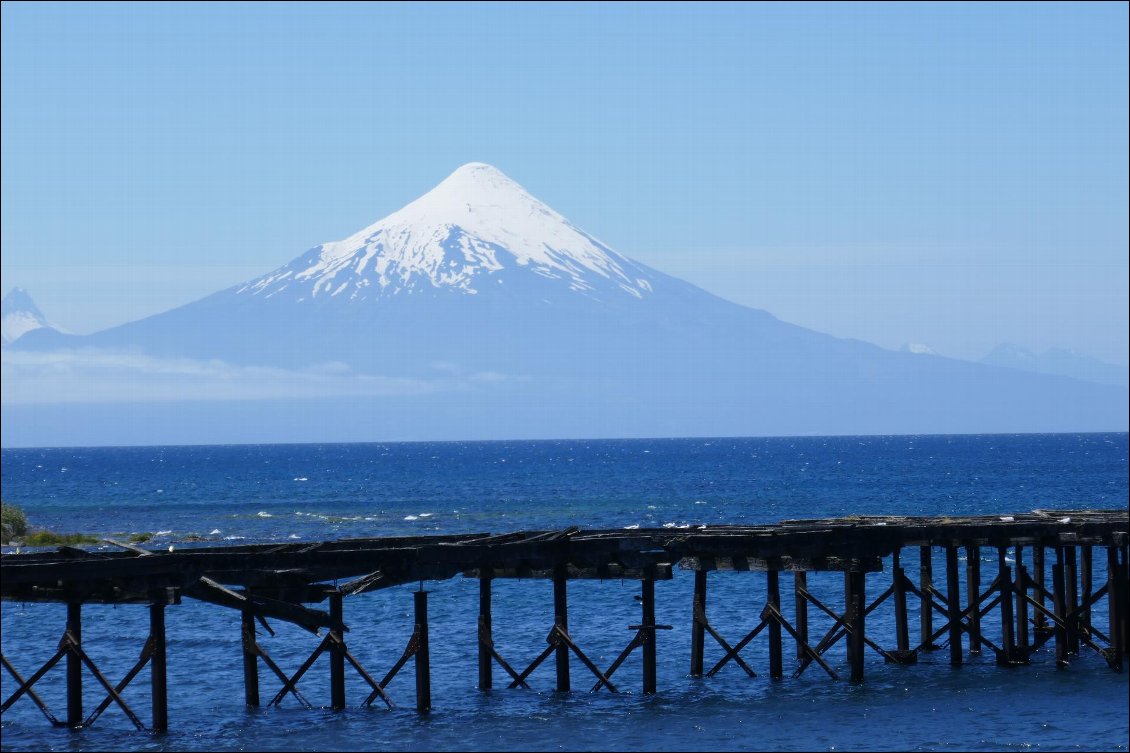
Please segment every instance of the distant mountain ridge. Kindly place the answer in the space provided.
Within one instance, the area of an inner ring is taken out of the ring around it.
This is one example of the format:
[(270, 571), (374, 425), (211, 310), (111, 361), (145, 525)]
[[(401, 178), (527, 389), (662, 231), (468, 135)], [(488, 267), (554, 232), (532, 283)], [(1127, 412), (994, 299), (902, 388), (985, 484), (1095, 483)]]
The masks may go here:
[(1062, 376), (1105, 384), (1126, 387), (1130, 382), (1127, 367), (1105, 362), (1095, 358), (1069, 350), (1060, 348), (1051, 348), (1040, 353), (1036, 353), (1021, 346), (1010, 343), (1004, 343), (999, 345), (980, 360), (981, 363), (1026, 371)]
[(341, 241), (321, 244), (269, 273), (170, 311), (82, 337), (42, 329), (29, 332), (14, 347), (30, 351), (84, 348), (125, 350), (152, 356), (288, 369), (329, 368), (420, 382), (420, 394), (393, 399), (346, 397), (288, 402), (262, 420), (284, 426), (303, 442), (302, 427), (349, 426), (409, 428), (413, 438), (455, 438), (934, 433), (1126, 430), (1127, 391), (1066, 378), (949, 359), (923, 352), (901, 353), (856, 340), (837, 338), (780, 321), (767, 312), (738, 305), (618, 254), (489, 165), (473, 163), (461, 167), (423, 197)]

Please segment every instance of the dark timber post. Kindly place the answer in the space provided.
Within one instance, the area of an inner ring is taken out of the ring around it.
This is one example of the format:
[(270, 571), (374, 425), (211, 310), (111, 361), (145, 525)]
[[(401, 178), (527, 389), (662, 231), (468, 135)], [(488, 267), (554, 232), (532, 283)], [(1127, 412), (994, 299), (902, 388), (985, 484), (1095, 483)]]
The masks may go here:
[(1015, 655), (1014, 640), (1014, 622), (1012, 574), (1011, 569), (1006, 564), (1007, 547), (1001, 546), (998, 550), (999, 583), (1003, 656), (998, 657), (998, 663), (1012, 663)]
[[(775, 679), (781, 679), (783, 675), (782, 646), (782, 631), (780, 623), (775, 614), (770, 617), (768, 626), (769, 634), (769, 648), (770, 678)], [(780, 611), (780, 600), (779, 571), (771, 569), (767, 573), (767, 601), (778, 615)]]
[(150, 659), (152, 707), (152, 731), (159, 733), (167, 732), (168, 726), (166, 651), (165, 612), (165, 603), (152, 603), (150, 607), (150, 638), (152, 642), (153, 652)]
[(950, 664), (954, 666), (960, 666), (963, 661), (960, 615), (961, 611), (958, 559), (958, 550), (956, 545), (946, 545), (947, 600), (948, 604), (947, 617), (949, 624)]
[(905, 582), (905, 574), (899, 563), (899, 552), (895, 551), (893, 558), (893, 579), (895, 607), (897, 645), (898, 652), (909, 652), (910, 648), (909, 641), (909, 631)]
[[(346, 706), (345, 679), (345, 659), (342, 644), (337, 641), (343, 641), (343, 631), (337, 628), (331, 628), (331, 634), (335, 639), (330, 646), (330, 667), (331, 707), (335, 710), (343, 710)], [(329, 610), (331, 618), (340, 622), (343, 618), (343, 597), (341, 592), (335, 589), (329, 593)]]
[[(567, 603), (567, 574), (565, 565), (558, 565), (555, 570), (553, 581), (555, 626), (568, 635)], [(566, 692), (571, 690), (568, 646), (563, 641), (558, 641), (556, 652), (557, 691)]]
[(844, 571), (844, 625), (848, 630), (844, 641), (847, 660), (850, 666), (854, 666), (853, 659), (853, 654), (855, 646), (854, 642), (852, 638), (854, 634), (850, 629), (853, 624), (854, 613), (853, 590), (854, 581), (852, 580), (850, 568)]
[(1015, 598), (1017, 653), (1017, 661), (1028, 661), (1030, 644), (1029, 635), (1027, 588), (1027, 581), (1028, 577), (1023, 558), (1023, 545), (1017, 544), (1015, 548), (1016, 578), (1014, 590)]
[(1121, 672), (1126, 647), (1122, 642), (1120, 618), (1122, 610), (1122, 602), (1126, 597), (1123, 587), (1118, 559), (1118, 547), (1111, 546), (1107, 548), (1108, 575), (1107, 579), (1108, 599), (1108, 624), (1112, 665)]
[(865, 594), (865, 572), (852, 570), (848, 573), (849, 589), (850, 593), (849, 610), (851, 615), (850, 656), (852, 682), (862, 682), (864, 677), (866, 592)]
[(655, 581), (653, 573), (649, 571), (641, 582), (642, 598), (642, 623), (645, 642), (642, 647), (643, 693), (648, 694), (657, 693), (657, 637), (655, 611)]
[(1120, 644), (1124, 653), (1130, 640), (1130, 596), (1127, 592), (1128, 580), (1128, 556), (1130, 550), (1125, 542), (1121, 548), (1121, 563), (1119, 567), (1119, 594), (1118, 598), (1120, 607)]
[(796, 630), (798, 638), (796, 649), (797, 660), (802, 660), (807, 655), (802, 644), (808, 644), (808, 602), (801, 594), (802, 590), (807, 591), (807, 572), (794, 570), (794, 600), (796, 615)]
[(1124, 653), (1130, 640), (1130, 596), (1127, 592), (1128, 580), (1128, 555), (1130, 555), (1130, 549), (1125, 542), (1121, 548), (1121, 563), (1119, 569), (1119, 579), (1120, 629), (1121, 634), (1120, 643)]
[(1082, 593), (1081, 598), (1082, 610), (1080, 614), (1081, 625), (1086, 632), (1087, 637), (1091, 637), (1091, 606), (1088, 605), (1093, 592), (1093, 551), (1090, 545), (1081, 546), (1080, 575)]
[[(1054, 612), (1058, 620), (1062, 621), (1066, 615), (1065, 607), (1066, 599), (1065, 594), (1064, 567), (1061, 561), (1057, 561), (1052, 567)], [(1067, 633), (1061, 623), (1057, 622), (1055, 626), (1055, 649), (1057, 666), (1063, 667), (1067, 666)], [(1061, 548), (1057, 548), (1057, 560), (1061, 560)]]
[(924, 650), (931, 650), (935, 647), (930, 639), (933, 634), (933, 599), (928, 590), (932, 585), (932, 552), (930, 546), (920, 546), (920, 582), (919, 586), (922, 596), (920, 614), (921, 636), (921, 643)]
[(704, 647), (705, 629), (698, 619), (700, 614), (705, 618), (707, 594), (707, 570), (694, 570), (694, 577), (693, 618), (691, 636), (691, 662), (690, 673), (692, 677), (702, 677), (704, 669)]
[[(1035, 597), (1038, 603), (1043, 607), (1045, 603), (1044, 594), (1046, 574), (1045, 551), (1043, 544), (1041, 543), (1033, 546), (1033, 568), (1035, 575), (1035, 582), (1037, 586)], [(1046, 617), (1042, 611), (1036, 609), (1035, 616), (1035, 625), (1038, 630), (1044, 628), (1046, 624)]]
[(255, 652), (256, 630), (255, 618), (252, 611), (244, 609), (241, 613), (241, 625), (245, 694), (245, 702), (247, 706), (256, 707), (260, 706), (257, 660), (257, 656)]
[[(75, 651), (68, 651), (66, 665), (67, 689), (67, 725), (72, 728), (80, 728), (83, 722), (82, 673), (82, 665), (81, 660)], [(66, 630), (70, 640), (77, 646), (81, 646), (81, 603), (68, 603)]]
[(967, 561), (966, 568), (967, 601), (969, 608), (970, 646), (969, 650), (971, 654), (981, 654), (980, 607), (979, 603), (980, 593), (980, 546), (966, 546), (966, 552)]
[(1079, 588), (1077, 573), (1077, 562), (1076, 549), (1073, 544), (1062, 548), (1065, 554), (1064, 567), (1064, 575), (1066, 590), (1066, 610), (1070, 616), (1067, 622), (1067, 629), (1068, 651), (1073, 654), (1078, 654), (1079, 650), (1078, 624)]
[(490, 690), (492, 686), (492, 657), (484, 642), (492, 640), (492, 623), (491, 608), (492, 586), (492, 573), (485, 569), (480, 573), (479, 586), (479, 610), (478, 631), (479, 635), (478, 658), (479, 686), (480, 690)]
[(418, 713), (428, 713), (431, 709), (430, 660), (427, 591), (419, 590), (414, 593), (415, 621), (416, 634), (418, 638), (418, 645), (415, 657), (415, 664), (417, 707)]

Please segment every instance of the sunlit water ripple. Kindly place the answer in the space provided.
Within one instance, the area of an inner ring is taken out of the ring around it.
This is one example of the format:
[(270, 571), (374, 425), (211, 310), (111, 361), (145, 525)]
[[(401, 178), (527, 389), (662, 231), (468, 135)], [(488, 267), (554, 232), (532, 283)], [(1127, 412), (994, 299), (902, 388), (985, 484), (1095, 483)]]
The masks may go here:
[[(154, 534), (150, 546), (191, 546), (196, 542), (311, 541), (344, 537), (581, 527), (674, 527), (858, 514), (1004, 514), (1053, 507), (1126, 507), (1129, 487), (1127, 434), (1077, 435), (575, 441), (4, 450), (1, 465), (4, 501), (20, 504), (37, 527), (103, 535)], [(135, 731), (116, 708), (79, 734), (51, 728), (25, 699), (2, 717), (3, 750), (331, 750), (358, 749), (954, 750), (1069, 749), (1127, 750), (1127, 677), (1108, 671), (1099, 656), (1086, 652), (1061, 671), (1046, 650), (1028, 667), (998, 669), (988, 654), (951, 669), (947, 651), (925, 654), (915, 667), (890, 666), (871, 653), (863, 685), (831, 681), (814, 665), (800, 679), (769, 681), (766, 643), (759, 638), (742, 654), (762, 676), (751, 680), (732, 664), (710, 680), (687, 678), (692, 577), (676, 570), (675, 579), (657, 584), (657, 618), (675, 629), (659, 634), (659, 695), (641, 695), (638, 652), (615, 676), (625, 693), (588, 693), (584, 667), (573, 663), (574, 693), (555, 694), (551, 660), (532, 675), (532, 690), (476, 691), (475, 632), (477, 582), (461, 579), (425, 585), (430, 592), (434, 713), (417, 716), (410, 668), (389, 686), (398, 709), (304, 710), (290, 698), (279, 709), (244, 709), (237, 614), (190, 600), (168, 610), (171, 734), (156, 738)], [(632, 635), (625, 627), (639, 620), (638, 583), (585, 581), (570, 583), (570, 633), (601, 667), (610, 664)], [(373, 674), (382, 675), (400, 655), (411, 631), (412, 587), (404, 586), (345, 600), (349, 647)], [(494, 622), (497, 647), (514, 664), (526, 664), (542, 649), (552, 620), (549, 582), (496, 581)], [(84, 646), (111, 678), (119, 678), (135, 661), (149, 622), (144, 607), (84, 607)], [(3, 603), (3, 651), (26, 676), (52, 654), (64, 623), (62, 606)], [(763, 578), (719, 572), (710, 576), (710, 620), (733, 641), (752, 628), (764, 599)], [(261, 639), (278, 663), (293, 672), (317, 642), (298, 628), (274, 624), (279, 635)], [(328, 670), (322, 658), (299, 687), (315, 705), (329, 705)], [(58, 714), (65, 709), (62, 669), (56, 669), (36, 688)], [(813, 592), (842, 603), (842, 579), (814, 574), (809, 580)], [(143, 718), (148, 719), (148, 687), (144, 674), (125, 694)], [(879, 644), (893, 644), (890, 615), (867, 622)], [(354, 705), (367, 695), (364, 682), (349, 672), (348, 699)], [(264, 702), (278, 686), (261, 670)], [(835, 668), (844, 669), (843, 647), (828, 652)], [(793, 609), (787, 575), (782, 581), (786, 615)], [(88, 710), (99, 699), (88, 675)], [(875, 593), (890, 575), (869, 575)], [(984, 628), (990, 636), (1000, 625), (989, 615)], [(720, 658), (718, 648), (708, 645), (708, 660)], [(16, 687), (5, 673), (4, 696)], [(813, 633), (828, 627), (813, 617)]]

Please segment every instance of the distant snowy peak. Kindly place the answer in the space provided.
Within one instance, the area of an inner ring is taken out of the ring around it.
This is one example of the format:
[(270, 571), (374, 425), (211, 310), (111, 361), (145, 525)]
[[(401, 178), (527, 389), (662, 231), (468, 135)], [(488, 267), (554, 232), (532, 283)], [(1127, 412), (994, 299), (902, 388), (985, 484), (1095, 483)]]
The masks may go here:
[(0, 344), (7, 346), (28, 332), (43, 328), (58, 329), (47, 320), (25, 289), (15, 287), (0, 303)]
[[(290, 263), (241, 287), (237, 293), (311, 300), (324, 297), (362, 300), (442, 289), (476, 295), (495, 282), (512, 282), (520, 286), (529, 274), (560, 283), (560, 288), (598, 297), (621, 295), (643, 298), (652, 292), (652, 277), (646, 268), (620, 255), (564, 218), (494, 167), (481, 163), (467, 163), (429, 192), (398, 211), (343, 240), (320, 245)], [(515, 270), (525, 274), (503, 274)]]
[(900, 352), (920, 355), (937, 355), (939, 354), (928, 345), (923, 343), (906, 343), (899, 348)]

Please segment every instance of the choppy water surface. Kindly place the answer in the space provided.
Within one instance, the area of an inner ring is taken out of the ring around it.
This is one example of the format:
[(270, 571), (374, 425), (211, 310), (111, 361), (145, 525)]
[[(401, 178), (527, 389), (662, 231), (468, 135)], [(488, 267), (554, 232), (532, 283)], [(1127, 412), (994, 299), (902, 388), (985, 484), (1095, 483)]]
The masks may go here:
[[(195, 542), (312, 541), (345, 537), (583, 527), (675, 527), (859, 514), (1006, 514), (1039, 508), (1120, 507), (1129, 499), (1127, 434), (572, 441), (3, 450), (3, 498), (23, 507), (36, 527), (110, 535), (153, 534), (150, 546), (191, 546)], [(1049, 649), (1027, 667), (999, 670), (987, 654), (956, 670), (948, 666), (948, 651), (925, 654), (917, 667), (888, 666), (871, 653), (863, 686), (831, 681), (814, 665), (800, 679), (769, 681), (765, 640), (756, 640), (742, 654), (762, 676), (751, 680), (733, 663), (712, 679), (688, 679), (692, 577), (677, 570), (673, 580), (657, 584), (657, 619), (674, 627), (659, 634), (659, 695), (642, 696), (638, 652), (615, 676), (624, 694), (589, 694), (586, 671), (573, 663), (574, 693), (555, 694), (551, 659), (531, 676), (532, 690), (476, 691), (475, 627), (478, 582), (460, 579), (430, 584), (434, 713), (418, 717), (410, 667), (388, 687), (399, 709), (304, 710), (291, 698), (280, 709), (244, 709), (237, 613), (189, 600), (168, 610), (171, 734), (158, 738), (135, 732), (119, 711), (110, 708), (93, 728), (77, 733), (49, 728), (32, 704), (23, 699), (2, 716), (3, 749), (335, 750), (340, 749), (660, 749), (664, 750), (827, 749), (1128, 749), (1127, 678), (1108, 671), (1099, 656), (1084, 653), (1066, 670), (1056, 670)], [(632, 635), (625, 627), (639, 620), (636, 582), (570, 583), (570, 633), (600, 666), (608, 666)], [(346, 599), (347, 640), (353, 653), (379, 678), (399, 657), (411, 631), (412, 586)], [(504, 657), (522, 667), (541, 651), (552, 620), (551, 584), (540, 581), (495, 582), (495, 640)], [(115, 681), (134, 663), (149, 625), (144, 606), (84, 607), (84, 647)], [(53, 653), (65, 621), (63, 606), (3, 603), (3, 652), (26, 676)], [(764, 597), (763, 577), (719, 572), (710, 576), (710, 620), (734, 642), (755, 625)], [(293, 673), (318, 640), (291, 625), (275, 625), (278, 635), (260, 640), (282, 666)], [(329, 705), (328, 668), (323, 657), (299, 686), (314, 705)], [(65, 710), (62, 668), (35, 687), (59, 715)], [(842, 600), (842, 579), (816, 575), (809, 587), (833, 605)], [(144, 674), (125, 694), (144, 720), (148, 718), (148, 686)], [(893, 644), (889, 612), (867, 623), (880, 643)], [(349, 674), (348, 700), (354, 705), (368, 694), (362, 681)], [(260, 673), (264, 703), (277, 687), (264, 668)], [(890, 573), (868, 576), (873, 595), (886, 586)], [(827, 654), (836, 669), (846, 670), (843, 647)], [(100, 700), (88, 675), (87, 709)], [(813, 615), (813, 634), (831, 627)], [(984, 628), (990, 637), (1000, 626), (990, 616)], [(985, 552), (986, 583), (996, 558)], [(708, 639), (708, 662), (722, 654)], [(5, 673), (4, 696), (16, 686)]]

